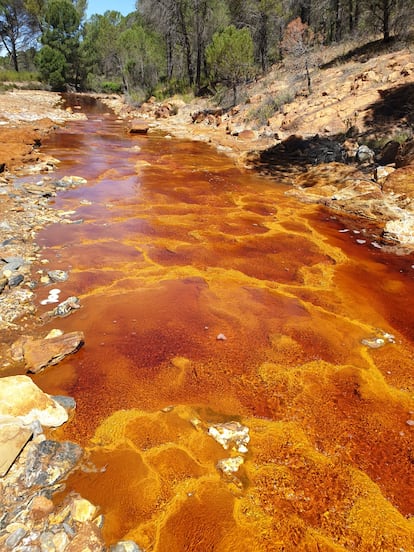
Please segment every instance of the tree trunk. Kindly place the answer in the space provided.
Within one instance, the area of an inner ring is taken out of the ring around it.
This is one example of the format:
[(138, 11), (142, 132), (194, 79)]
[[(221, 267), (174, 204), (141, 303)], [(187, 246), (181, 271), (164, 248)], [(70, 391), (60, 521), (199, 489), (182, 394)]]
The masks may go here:
[(179, 3), (178, 8), (179, 21), (183, 38), (184, 47), (186, 60), (188, 77), (190, 86), (194, 85), (194, 72), (192, 60), (191, 44), (190, 41), (186, 25), (182, 5), (183, 4)]
[(383, 0), (383, 38), (384, 42), (388, 42), (390, 39), (390, 27), (389, 29), (390, 23), (390, 0)]
[(311, 82), (311, 78), (309, 69), (308, 60), (305, 61), (305, 66), (307, 82), (308, 92), (311, 93), (312, 91)]

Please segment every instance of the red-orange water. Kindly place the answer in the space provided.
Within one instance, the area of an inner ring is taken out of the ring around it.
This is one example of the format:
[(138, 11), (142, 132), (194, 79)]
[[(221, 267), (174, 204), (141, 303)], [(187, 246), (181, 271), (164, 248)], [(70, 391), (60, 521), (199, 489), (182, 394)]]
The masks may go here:
[[(372, 246), (368, 235), (365, 244), (358, 244), (361, 234), (339, 232), (345, 226), (316, 207), (302, 205), (284, 196), (285, 189), (247, 172), (239, 172), (229, 159), (202, 144), (168, 139), (161, 136), (130, 137), (119, 120), (96, 112), (86, 122), (73, 123), (49, 139), (46, 150), (63, 161), (57, 175), (72, 174), (87, 177), (89, 185), (60, 194), (56, 206), (77, 212), (71, 217), (84, 223), (53, 225), (40, 234), (48, 269), (70, 270), (70, 280), (60, 285), (63, 299), (72, 294), (81, 297), (82, 309), (65, 319), (54, 320), (45, 329), (84, 330), (87, 344), (79, 353), (33, 378), (47, 393), (74, 395), (78, 404), (74, 419), (54, 435), (81, 443), (87, 450), (85, 465), (68, 480), (67, 491), (75, 490), (101, 507), (106, 519), (104, 531), (108, 544), (120, 539), (134, 539), (145, 551), (170, 552), (195, 551), (414, 551), (413, 427), (405, 423), (414, 417), (413, 386), (414, 329), (414, 257), (396, 257)], [(249, 452), (235, 478), (224, 478), (215, 467), (219, 460), (236, 454), (225, 450), (205, 432), (212, 423), (236, 420), (250, 428)], [(383, 331), (395, 335), (395, 341), (375, 350), (361, 344), (363, 338), (381, 337)], [(48, 296), (48, 287), (38, 291), (39, 301)]]

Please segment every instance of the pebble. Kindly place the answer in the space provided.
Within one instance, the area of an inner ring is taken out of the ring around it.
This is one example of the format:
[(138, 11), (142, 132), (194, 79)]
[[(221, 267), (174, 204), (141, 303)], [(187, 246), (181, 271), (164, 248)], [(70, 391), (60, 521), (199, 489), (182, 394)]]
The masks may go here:
[(17, 274), (9, 277), (8, 282), (9, 288), (16, 287), (21, 284), (24, 280), (24, 276), (21, 274)]
[(5, 543), (7, 548), (11, 550), (15, 548), (18, 543), (23, 539), (27, 532), (27, 530), (23, 528), (20, 528), (15, 531), (7, 538)]
[(409, 419), (409, 420), (406, 421), (406, 424), (409, 426), (414, 426), (414, 420)]
[(224, 341), (228, 339), (227, 338), (223, 333), (221, 333), (217, 335), (216, 340), (220, 341)]
[(62, 270), (52, 270), (47, 273), (48, 276), (52, 282), (63, 282), (67, 280), (68, 278), (68, 273)]

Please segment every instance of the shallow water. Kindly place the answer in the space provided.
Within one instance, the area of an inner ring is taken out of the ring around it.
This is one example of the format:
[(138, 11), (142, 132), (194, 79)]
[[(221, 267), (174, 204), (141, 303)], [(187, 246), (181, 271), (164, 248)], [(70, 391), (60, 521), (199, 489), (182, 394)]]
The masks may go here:
[[(414, 417), (413, 385), (414, 329), (414, 259), (377, 250), (368, 233), (343, 232), (346, 223), (317, 207), (299, 204), (284, 195), (285, 188), (249, 172), (236, 169), (230, 160), (204, 144), (167, 139), (161, 135), (130, 136), (117, 118), (87, 106), (89, 120), (70, 124), (49, 138), (44, 150), (62, 161), (56, 176), (77, 175), (89, 179), (86, 186), (59, 194), (56, 207), (76, 211), (71, 219), (83, 222), (50, 226), (38, 237), (48, 269), (70, 270), (70, 280), (60, 285), (62, 300), (71, 295), (79, 295), (83, 308), (69, 317), (52, 321), (43, 329), (84, 330), (86, 345), (75, 355), (33, 378), (47, 393), (74, 395), (78, 406), (73, 420), (52, 435), (80, 443), (87, 451), (83, 467), (68, 480), (67, 491), (74, 490), (100, 506), (105, 518), (104, 534), (108, 544), (121, 539), (134, 539), (145, 551), (267, 551), (414, 550), (413, 427), (405, 423)], [(236, 420), (250, 428), (250, 442), (243, 466), (233, 477), (225, 477), (215, 468), (218, 461), (238, 453), (225, 450), (206, 433), (211, 424)], [(366, 346), (360, 340), (382, 337), (384, 332), (396, 337), (377, 350)], [(48, 297), (49, 286), (38, 290), (38, 302)]]

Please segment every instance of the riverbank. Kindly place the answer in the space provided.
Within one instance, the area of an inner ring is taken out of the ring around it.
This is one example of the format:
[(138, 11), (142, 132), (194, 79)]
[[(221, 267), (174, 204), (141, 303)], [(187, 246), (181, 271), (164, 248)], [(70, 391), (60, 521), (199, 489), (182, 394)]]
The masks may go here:
[[(53, 174), (60, 161), (40, 152), (42, 141), (48, 134), (67, 121), (85, 119), (85, 115), (63, 108), (61, 95), (37, 91), (18, 91), (0, 95), (0, 169), (0, 250), (0, 327), (2, 334), (0, 349), (1, 366), (0, 371), (0, 549), (13, 551), (46, 550), (73, 552), (82, 551), (98, 552), (106, 549), (101, 533), (103, 518), (98, 508), (75, 493), (71, 493), (59, 506), (53, 503), (53, 496), (62, 489), (63, 481), (72, 470), (78, 467), (83, 455), (81, 447), (69, 441), (53, 441), (53, 429), (68, 421), (73, 415), (77, 403), (71, 397), (51, 396), (43, 392), (25, 373), (34, 373), (76, 351), (83, 345), (83, 333), (66, 334), (55, 328), (42, 337), (34, 299), (37, 288), (52, 283), (57, 285), (67, 277), (65, 273), (48, 266), (36, 241), (39, 231), (47, 225), (59, 222), (70, 224), (72, 212), (55, 209), (51, 200), (61, 190), (77, 186), (85, 182), (82, 178), (70, 176), (55, 180)], [(75, 298), (70, 298), (50, 311), (50, 318), (64, 314), (77, 307)], [(139, 550), (134, 543), (119, 543), (110, 549), (122, 552)], [(58, 302), (56, 293), (50, 302)], [(34, 272), (33, 266), (43, 267)]]
[[(177, 137), (206, 142), (232, 157), (239, 166), (258, 171), (276, 181), (289, 184), (292, 188), (289, 193), (301, 201), (316, 203), (355, 219), (356, 225), (365, 226), (365, 221), (378, 226), (378, 239), (381, 246), (398, 245), (402, 254), (414, 248), (414, 190), (413, 183), (414, 163), (412, 131), (414, 100), (414, 55), (408, 50), (384, 52), (379, 49), (377, 54), (345, 56), (348, 61), (332, 60), (312, 75), (312, 95), (297, 87), (295, 96), (290, 73), (279, 67), (244, 90), (246, 98), (243, 103), (228, 109), (219, 108), (210, 100), (196, 98), (186, 105), (177, 97), (163, 103), (149, 101), (136, 110), (117, 97), (105, 97), (101, 100), (126, 120), (141, 118), (150, 122), (150, 132), (160, 131)], [(280, 107), (263, 121), (263, 114), (271, 101), (281, 103)], [(282, 104), (284, 96), (290, 100)]]

